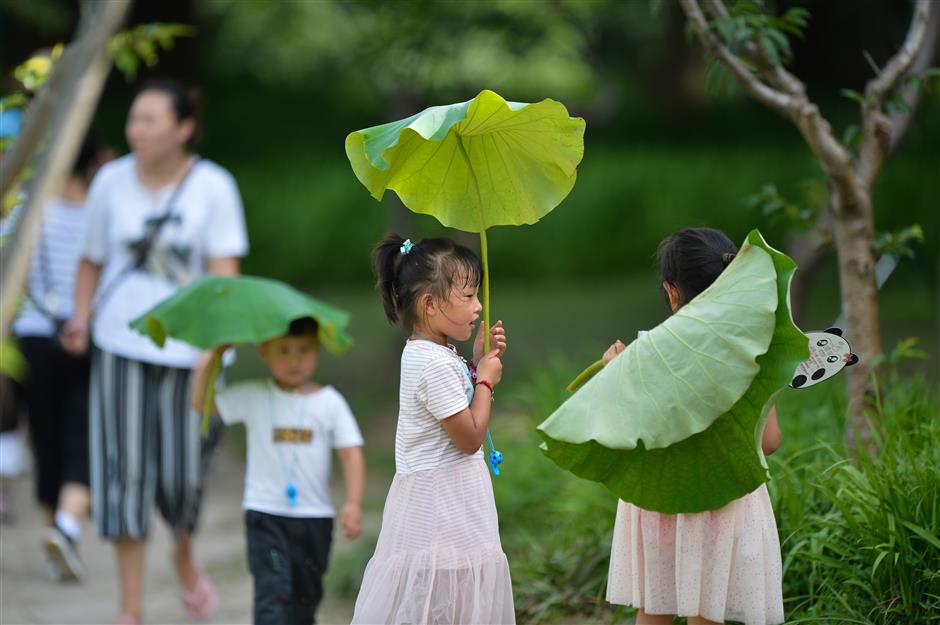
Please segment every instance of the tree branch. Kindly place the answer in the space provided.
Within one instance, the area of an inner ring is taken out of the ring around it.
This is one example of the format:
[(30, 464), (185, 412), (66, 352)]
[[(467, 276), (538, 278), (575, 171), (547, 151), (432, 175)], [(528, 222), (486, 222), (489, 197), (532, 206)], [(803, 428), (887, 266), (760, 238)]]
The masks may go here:
[(915, 57), (925, 41), (928, 23), (933, 4), (930, 0), (916, 0), (911, 22), (906, 38), (900, 50), (887, 63), (880, 74), (870, 81), (866, 87), (866, 96), (877, 98), (879, 106), (888, 91), (892, 89), (911, 66)]
[[(898, 111), (891, 115), (891, 135), (888, 153), (895, 151), (902, 141), (910, 126), (915, 112), (918, 108), (923, 98), (924, 91), (923, 86), (913, 86), (905, 84), (901, 87), (899, 95), (908, 107), (908, 111)], [(940, 10), (935, 6), (930, 12), (925, 40), (909, 70), (908, 75), (921, 75), (933, 64), (940, 34)]]
[[(711, 30), (697, 0), (678, 0), (703, 46), (729, 70), (741, 86), (756, 100), (789, 119), (796, 125), (810, 148), (817, 157), (828, 179), (842, 191), (844, 196), (861, 200), (859, 182), (852, 168), (850, 155), (832, 133), (831, 126), (822, 116), (818, 107), (807, 98), (801, 82), (796, 93), (786, 93), (770, 87), (759, 80), (742, 61), (723, 44)], [(719, 15), (727, 15), (727, 9), (717, 1), (711, 4), (711, 11)], [(848, 202), (847, 207), (864, 206), (864, 202)], [(799, 80), (789, 75), (793, 82)]]
[[(796, 96), (805, 95), (805, 87), (803, 83), (781, 65), (773, 63), (759, 46), (752, 41), (748, 41), (745, 45), (745, 50), (749, 59), (768, 82), (781, 91)], [(706, 11), (718, 19), (730, 19), (730, 14), (722, 0), (709, 0), (706, 6)]]
[(680, 4), (689, 21), (703, 46), (730, 71), (742, 88), (758, 101), (786, 117), (792, 117), (797, 108), (797, 104), (792, 96), (761, 82), (741, 60), (727, 48), (709, 28), (708, 23), (697, 0), (680, 0)]
[(927, 39), (928, 24), (931, 20), (929, 15), (938, 9), (931, 0), (916, 0), (910, 25), (904, 42), (899, 50), (885, 65), (882, 71), (866, 84), (865, 95), (862, 105), (862, 126), (857, 170), (862, 181), (870, 190), (882, 166), (891, 144), (891, 120), (882, 110), (886, 96), (895, 88), (903, 76), (909, 71)]
[(30, 155), (34, 153), (43, 136), (43, 131), (48, 129), (59, 97), (66, 89), (71, 68), (76, 51), (69, 46), (55, 65), (50, 76), (31, 105), (27, 108), (23, 125), (15, 143), (4, 157), (3, 167), (0, 171), (0, 198), (5, 198), (26, 165)]
[(48, 134), (50, 141), (42, 156), (33, 185), (27, 197), (23, 212), (8, 242), (0, 251), (0, 338), (6, 335), (13, 315), (17, 309), (28, 272), (33, 247), (42, 225), (43, 210), (51, 194), (62, 185), (77, 155), (81, 141), (88, 127), (110, 67), (107, 45), (110, 37), (121, 25), (131, 0), (111, 0), (93, 5), (87, 31), (81, 34), (74, 45), (73, 60), (62, 69), (64, 93), (58, 93), (52, 116), (53, 120)]

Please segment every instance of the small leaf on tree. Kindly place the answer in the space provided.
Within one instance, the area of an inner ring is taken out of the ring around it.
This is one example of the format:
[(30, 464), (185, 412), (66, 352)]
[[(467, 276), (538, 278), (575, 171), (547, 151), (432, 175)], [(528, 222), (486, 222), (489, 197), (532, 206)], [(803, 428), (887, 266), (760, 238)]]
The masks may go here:
[(838, 92), (843, 96), (860, 104), (864, 101), (864, 96), (860, 92), (850, 89), (842, 89)]
[(898, 94), (888, 99), (885, 105), (885, 111), (890, 114), (896, 114), (900, 113), (905, 114), (909, 114), (912, 110), (910, 106), (904, 98)]
[(857, 146), (860, 138), (859, 127), (858, 125), (854, 124), (847, 126), (842, 135), (842, 144), (847, 148), (854, 150)]

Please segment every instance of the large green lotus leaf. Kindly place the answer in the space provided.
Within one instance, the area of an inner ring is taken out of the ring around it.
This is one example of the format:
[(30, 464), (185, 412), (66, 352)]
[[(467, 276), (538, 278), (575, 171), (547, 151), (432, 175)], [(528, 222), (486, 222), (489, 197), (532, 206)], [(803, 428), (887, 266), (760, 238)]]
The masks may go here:
[(168, 336), (202, 349), (208, 349), (227, 344), (259, 343), (284, 334), (293, 320), (311, 316), (319, 323), (318, 340), (331, 352), (341, 355), (353, 342), (346, 330), (349, 318), (347, 313), (300, 292), (278, 281), (250, 276), (205, 276), (194, 281), (131, 322), (131, 328), (150, 337), (157, 345), (162, 346)]
[(570, 117), (564, 104), (548, 99), (532, 104), (508, 102), (492, 91), (484, 90), (472, 100), (458, 104), (431, 107), (406, 119), (349, 133), (345, 143), (346, 152), (356, 176), (376, 200), (381, 200), (386, 189), (393, 189), (411, 211), (435, 216), (443, 225), (470, 232), (481, 232), (492, 226), (532, 224), (549, 212), (567, 196), (576, 181), (576, 168), (583, 156), (584, 120)]
[(770, 247), (757, 231), (751, 232), (734, 261), (709, 288), (660, 325), (640, 337), (538, 427), (546, 455), (561, 467), (585, 478), (603, 483), (616, 495), (643, 508), (666, 513), (695, 512), (716, 509), (748, 493), (769, 479), (759, 440), (774, 396), (787, 385), (796, 366), (808, 357), (807, 339), (792, 322), (789, 304), (789, 284), (796, 266), (791, 259)]

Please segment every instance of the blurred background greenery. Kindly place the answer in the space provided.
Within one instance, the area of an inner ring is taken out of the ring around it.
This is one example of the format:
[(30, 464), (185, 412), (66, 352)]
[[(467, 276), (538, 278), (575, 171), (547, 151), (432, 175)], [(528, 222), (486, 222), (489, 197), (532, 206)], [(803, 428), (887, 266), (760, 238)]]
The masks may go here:
[[(135, 3), (130, 23), (165, 22), (192, 24), (197, 30), (138, 76), (169, 75), (202, 87), (205, 104), (200, 152), (232, 171), (243, 194), (252, 248), (243, 271), (285, 280), (352, 311), (356, 347), (343, 359), (324, 358), (321, 377), (345, 393), (365, 430), (370, 468), (369, 513), (378, 516), (392, 471), (401, 332), (387, 326), (370, 282), (369, 249), (388, 228), (414, 238), (448, 233), (432, 218), (407, 214), (391, 194), (379, 205), (353, 176), (342, 147), (347, 132), (407, 116), (429, 105), (466, 100), (487, 87), (514, 101), (556, 98), (586, 120), (585, 155), (573, 193), (534, 227), (493, 229), (490, 234), (493, 316), (504, 320), (511, 343), (492, 432), (507, 455), (504, 475), (495, 482), (504, 540), (512, 564), (521, 622), (614, 622), (627, 616), (602, 602), (615, 500), (603, 488), (557, 471), (537, 453), (534, 426), (560, 401), (563, 384), (616, 338), (628, 339), (665, 318), (666, 310), (653, 260), (657, 242), (677, 228), (705, 225), (721, 228), (737, 241), (756, 226), (774, 246), (785, 249), (795, 227), (748, 200), (769, 184), (802, 208), (819, 209), (821, 173), (795, 129), (709, 73), (675, 3), (640, 0), (498, 0), (453, 2), (167, 0)], [(789, 615), (853, 614), (858, 621), (912, 623), (928, 612), (897, 612), (902, 588), (920, 588), (940, 613), (940, 548), (911, 530), (896, 539), (929, 558), (920, 563), (907, 551), (873, 568), (883, 536), (846, 534), (832, 500), (862, 477), (832, 468), (844, 465), (840, 379), (812, 391), (786, 391), (780, 409), (784, 438), (771, 485), (784, 545)], [(877, 228), (888, 233), (919, 223), (926, 237), (884, 286), (881, 315), (886, 349), (914, 336), (896, 361), (891, 409), (898, 417), (903, 449), (889, 457), (897, 482), (870, 488), (934, 489), (932, 518), (903, 517), (934, 537), (940, 533), (937, 458), (915, 455), (937, 448), (938, 271), (940, 252), (940, 98), (926, 98), (902, 147), (888, 162), (874, 192)], [(781, 0), (769, 3), (777, 11), (803, 5), (813, 14), (806, 38), (794, 40), (793, 68), (840, 134), (857, 118), (858, 104), (839, 95), (842, 89), (860, 90), (872, 73), (863, 51), (880, 64), (896, 51), (908, 26), (911, 3), (880, 0)], [(3, 75), (37, 49), (69, 38), (78, 14), (75, 1), (4, 0), (0, 6)], [(805, 329), (824, 329), (839, 315), (839, 292), (833, 254), (822, 267), (797, 322)], [(136, 83), (113, 72), (93, 126), (115, 146), (125, 150), (122, 123)], [(335, 561), (329, 584), (337, 594), (354, 595), (371, 542)], [(243, 349), (232, 378), (258, 375), (262, 369), (251, 349)], [(832, 573), (830, 564), (859, 550), (873, 557)], [(825, 553), (818, 541), (841, 531), (833, 540), (842, 553)], [(916, 566), (924, 576), (912, 582), (895, 575)], [(880, 474), (885, 465), (860, 468), (864, 480)], [(870, 508), (885, 510), (885, 501), (872, 494)], [(915, 466), (927, 466), (928, 475), (912, 474)], [(894, 575), (883, 587), (876, 573)], [(886, 597), (895, 602), (873, 616)]]

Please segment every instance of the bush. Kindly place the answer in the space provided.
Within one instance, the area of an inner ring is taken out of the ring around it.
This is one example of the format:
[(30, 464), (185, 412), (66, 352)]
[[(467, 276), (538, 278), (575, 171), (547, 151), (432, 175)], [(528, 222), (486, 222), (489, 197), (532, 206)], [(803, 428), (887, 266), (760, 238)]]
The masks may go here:
[(579, 369), (557, 356), (526, 376), (526, 382), (516, 388), (513, 397), (524, 410), (524, 432), (504, 445), (506, 486), (497, 479), (494, 483), (503, 547), (510, 560), (517, 617), (519, 623), (574, 622), (626, 622), (634, 610), (608, 604), (605, 598), (612, 532), (617, 500), (605, 487), (561, 471), (538, 451), (534, 427), (564, 401), (568, 394), (564, 387)]
[[(875, 414), (882, 427), (877, 439), (881, 451), (875, 456), (846, 454), (838, 445), (821, 443), (774, 462), (771, 471), (783, 477), (772, 482), (771, 492), (777, 512), (784, 562), (784, 587), (787, 612), (791, 618), (836, 623), (906, 624), (940, 622), (940, 422), (936, 393), (928, 390), (922, 380), (899, 381), (889, 387)], [(841, 423), (842, 411), (830, 413), (830, 422)], [(829, 405), (839, 407), (840, 399)]]
[[(769, 485), (781, 539), (785, 609), (789, 622), (848, 623), (907, 625), (940, 622), (940, 414), (937, 395), (922, 380), (893, 378), (877, 408), (879, 453), (874, 457), (849, 457), (841, 444), (846, 402), (838, 380), (803, 391), (785, 391), (778, 405), (784, 439), (782, 452), (770, 457), (772, 480)], [(567, 397), (564, 387), (578, 368), (557, 357), (530, 374), (514, 395), (526, 416), (527, 432), (506, 445), (506, 487), (497, 478), (495, 485), (504, 550), (509, 555), (519, 622), (542, 623), (550, 622), (609, 623), (628, 622), (634, 610), (608, 605), (604, 599), (616, 498), (602, 486), (560, 471), (537, 451), (533, 428)]]
[[(766, 146), (757, 151), (729, 146), (641, 144), (617, 146), (594, 142), (590, 146), (579, 169), (577, 184), (565, 202), (532, 227), (491, 229), (489, 241), (490, 261), (498, 280), (575, 279), (621, 276), (626, 268), (651, 269), (657, 243), (669, 233), (683, 227), (705, 225), (723, 229), (738, 242), (755, 226), (781, 248), (785, 229), (746, 204), (745, 199), (772, 181), (787, 198), (796, 198), (801, 181), (818, 177), (817, 166), (804, 148), (790, 145)], [(455, 235), (429, 216), (413, 215), (401, 222), (395, 215), (393, 192), (379, 205), (356, 180), (339, 145), (327, 152), (312, 146), (301, 149), (289, 144), (271, 153), (232, 155), (222, 162), (234, 173), (244, 197), (252, 250), (244, 265), (245, 272), (278, 278), (300, 286), (371, 284), (370, 250), (386, 228), (406, 229), (402, 234), (416, 240), (428, 236)], [(918, 154), (900, 154), (891, 161), (876, 190), (879, 230), (894, 230), (918, 222), (926, 232), (937, 232), (938, 222), (930, 186), (917, 183), (933, 176), (930, 160)], [(914, 263), (930, 277), (936, 262), (936, 242), (930, 239)], [(476, 246), (477, 237), (466, 234), (464, 241)]]

